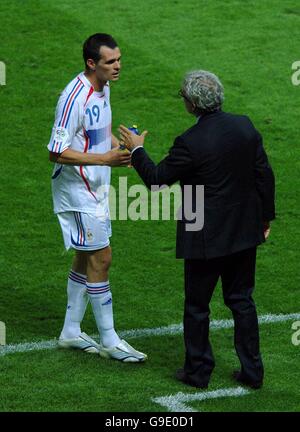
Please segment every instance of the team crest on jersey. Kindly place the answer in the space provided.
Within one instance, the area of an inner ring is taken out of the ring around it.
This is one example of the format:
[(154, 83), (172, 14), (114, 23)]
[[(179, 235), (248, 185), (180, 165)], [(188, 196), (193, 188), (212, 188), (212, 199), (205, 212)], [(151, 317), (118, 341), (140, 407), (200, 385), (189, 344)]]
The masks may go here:
[(65, 143), (68, 137), (68, 133), (67, 129), (66, 129), (62, 127), (57, 127), (55, 131), (55, 134), (54, 139), (57, 141)]
[(90, 229), (88, 229), (87, 232), (87, 238), (89, 242), (90, 240), (90, 243), (93, 239), (93, 235)]

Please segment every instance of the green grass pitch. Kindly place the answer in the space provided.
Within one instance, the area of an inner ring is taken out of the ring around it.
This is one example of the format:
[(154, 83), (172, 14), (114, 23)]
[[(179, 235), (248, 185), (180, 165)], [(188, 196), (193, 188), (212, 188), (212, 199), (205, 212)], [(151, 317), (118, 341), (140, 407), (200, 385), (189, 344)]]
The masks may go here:
[[(219, 76), (225, 87), (225, 111), (249, 115), (261, 133), (276, 176), (277, 190), (277, 219), (273, 222), (270, 240), (259, 249), (255, 297), (259, 315), (300, 313), (299, 280), (299, 105), (300, 87), (291, 85), (292, 63), (300, 59), (299, 44), (300, 9), (298, 0), (227, 1), (177, 0), (121, 0), (90, 0), (88, 4), (78, 0), (2, 0), (0, 7), (1, 37), (0, 58), (6, 65), (6, 85), (0, 87), (1, 175), (0, 198), (0, 320), (6, 323), (8, 344), (47, 340), (59, 337), (66, 305), (66, 279), (73, 254), (64, 251), (59, 225), (52, 211), (50, 178), (52, 169), (46, 149), (54, 117), (55, 107), (60, 91), (83, 67), (81, 56), (82, 42), (93, 32), (106, 32), (114, 35), (122, 51), (123, 66), (120, 81), (112, 85), (113, 132), (117, 133), (118, 124), (138, 124), (140, 129), (149, 131), (145, 146), (156, 163), (166, 154), (174, 139), (194, 122), (176, 95), (185, 71), (199, 68), (210, 70)], [(11, 354), (0, 357), (0, 411), (73, 411), (133, 412), (164, 411), (152, 398), (184, 392), (191, 395), (198, 392), (175, 381), (173, 374), (183, 361), (184, 351), (182, 335), (166, 336), (161, 335), (128, 340), (138, 349), (148, 353), (149, 361), (143, 365), (126, 365), (75, 352), (47, 350)], [(115, 325), (119, 331), (141, 328), (153, 328), (181, 323), (183, 310), (183, 262), (175, 259), (175, 221), (113, 221), (113, 261), (110, 276), (114, 301)], [(261, 325), (261, 341), (266, 377), (263, 389), (238, 398), (222, 398), (190, 403), (197, 411), (299, 411), (299, 347), (292, 344), (291, 321)], [(217, 365), (208, 390), (236, 387), (230, 377), (231, 371), (239, 365), (233, 349), (232, 328), (210, 332)], [(218, 285), (211, 306), (211, 319), (232, 318), (222, 302), (221, 291)], [(134, 170), (119, 168), (112, 171), (112, 184), (118, 186), (119, 176), (127, 176), (129, 185), (141, 182)], [(90, 307), (82, 326), (89, 335), (97, 333)]]

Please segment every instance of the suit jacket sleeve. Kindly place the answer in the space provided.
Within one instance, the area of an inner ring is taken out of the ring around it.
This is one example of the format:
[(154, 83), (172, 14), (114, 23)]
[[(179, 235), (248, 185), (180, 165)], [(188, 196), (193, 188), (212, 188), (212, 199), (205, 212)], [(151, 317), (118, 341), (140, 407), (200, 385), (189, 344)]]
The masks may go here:
[(152, 185), (160, 186), (165, 185), (169, 186), (179, 180), (186, 175), (187, 175), (193, 166), (193, 159), (188, 149), (183, 140), (179, 136), (174, 140), (174, 144), (169, 151), (169, 154), (156, 166), (143, 148), (137, 149), (132, 156), (132, 164), (146, 185), (150, 190)]
[(275, 183), (273, 171), (269, 163), (268, 158), (264, 149), (261, 136), (257, 131), (257, 146), (256, 151), (255, 174), (256, 188), (262, 201), (263, 213), (263, 220), (267, 222), (275, 218)]

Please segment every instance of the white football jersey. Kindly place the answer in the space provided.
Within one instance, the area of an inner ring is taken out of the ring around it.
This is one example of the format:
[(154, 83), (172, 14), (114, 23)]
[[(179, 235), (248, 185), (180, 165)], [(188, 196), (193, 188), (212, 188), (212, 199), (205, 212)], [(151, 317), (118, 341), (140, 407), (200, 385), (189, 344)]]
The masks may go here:
[[(50, 152), (61, 153), (68, 148), (81, 152), (96, 153), (100, 154), (105, 153), (111, 149), (111, 124), (112, 120), (109, 93), (109, 84), (105, 85), (102, 92), (95, 92), (93, 86), (82, 72), (66, 86), (60, 97), (57, 105), (54, 124), (50, 141), (47, 147)], [(52, 177), (52, 188), (54, 207), (54, 213), (69, 211), (75, 211), (95, 214), (99, 216), (109, 217), (108, 199), (111, 171), (110, 166), (82, 166), (64, 165), (56, 163), (54, 169)]]

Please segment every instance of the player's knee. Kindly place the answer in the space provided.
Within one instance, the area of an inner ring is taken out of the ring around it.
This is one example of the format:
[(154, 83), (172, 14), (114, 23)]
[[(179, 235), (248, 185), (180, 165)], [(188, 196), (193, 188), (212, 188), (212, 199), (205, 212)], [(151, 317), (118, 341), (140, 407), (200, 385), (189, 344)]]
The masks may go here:
[(111, 254), (110, 250), (106, 250), (108, 251), (98, 251), (95, 253), (89, 255), (88, 260), (88, 265), (91, 270), (91, 271), (95, 272), (99, 272), (99, 273), (108, 271), (110, 267), (112, 258), (111, 259)]
[(99, 266), (101, 271), (108, 271), (110, 267), (111, 263), (111, 256), (110, 256), (101, 257), (101, 258), (99, 262)]

